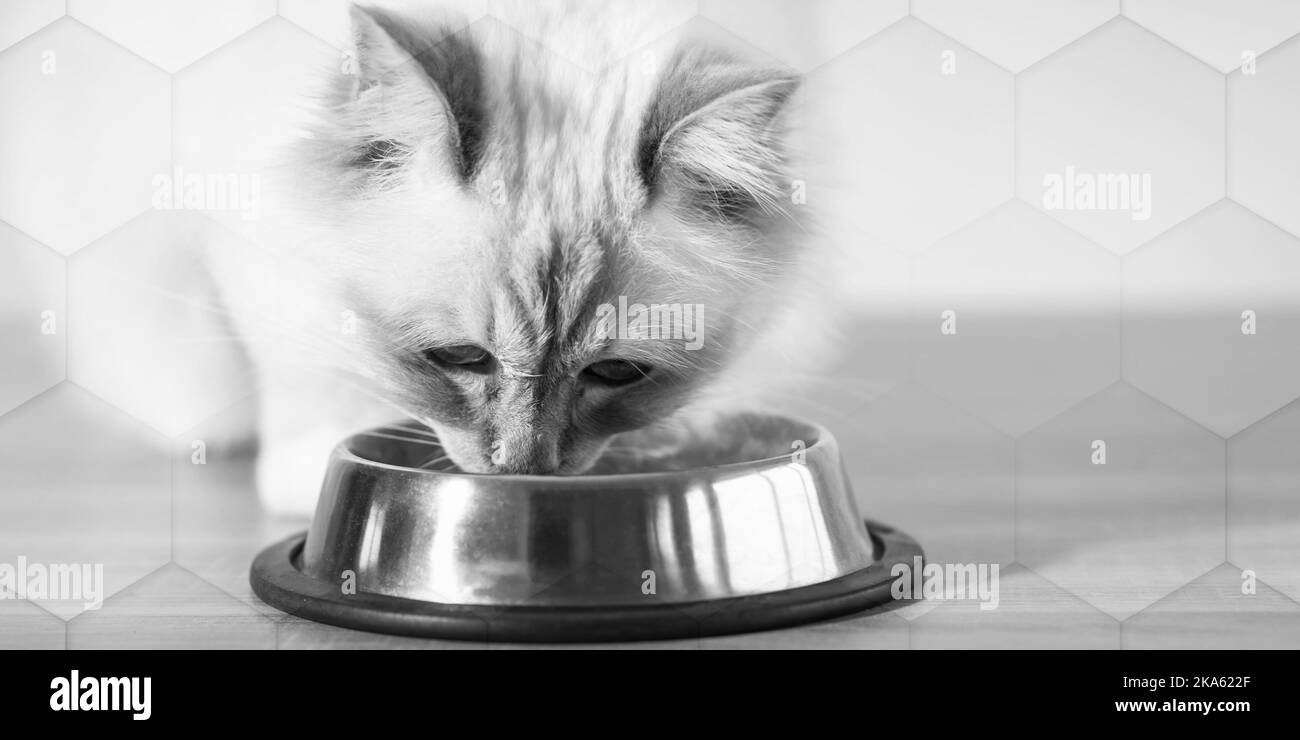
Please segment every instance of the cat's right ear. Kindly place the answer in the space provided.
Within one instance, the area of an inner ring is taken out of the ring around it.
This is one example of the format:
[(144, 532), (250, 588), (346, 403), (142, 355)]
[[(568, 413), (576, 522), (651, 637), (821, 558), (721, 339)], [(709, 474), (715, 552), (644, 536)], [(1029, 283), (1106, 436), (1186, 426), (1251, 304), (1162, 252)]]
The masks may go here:
[(482, 84), (478, 51), (465, 36), (449, 33), (443, 25), (415, 22), (381, 9), (352, 5), (350, 15), (357, 63), (348, 106), (350, 122), (358, 135), (361, 165), (376, 164), (390, 168), (401, 166), (404, 155), (428, 150), (456, 176), (467, 179), (476, 168), (482, 121)]
[(356, 71), (357, 87), (364, 89), (387, 82), (391, 83), (398, 82), (406, 67), (413, 61), (411, 55), (385, 30), (385, 26), (394, 27), (396, 23), (395, 19), (381, 9), (352, 4), (349, 13), (353, 40), (358, 62)]
[(682, 207), (729, 220), (743, 220), (756, 215), (780, 212), (781, 169), (784, 161), (784, 113), (799, 85), (799, 79), (792, 71), (746, 66), (727, 53), (706, 47), (688, 46), (679, 51), (663, 73), (642, 123), (637, 155), (638, 173), (653, 197), (669, 195)]

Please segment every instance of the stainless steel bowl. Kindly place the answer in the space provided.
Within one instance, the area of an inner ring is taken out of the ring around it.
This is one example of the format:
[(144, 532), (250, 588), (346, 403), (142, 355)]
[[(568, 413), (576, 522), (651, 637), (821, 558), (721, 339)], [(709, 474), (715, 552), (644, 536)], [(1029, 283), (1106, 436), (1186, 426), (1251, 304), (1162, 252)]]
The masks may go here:
[(920, 556), (920, 549), (904, 535), (861, 520), (832, 435), (818, 425), (781, 417), (733, 416), (707, 440), (660, 440), (652, 447), (614, 449), (599, 461), (591, 475), (565, 477), (468, 475), (450, 468), (430, 431), (408, 423), (355, 435), (335, 450), (310, 530), (264, 551), (252, 568), (253, 587), (266, 602), (309, 618), (366, 629), (456, 638), (552, 641), (626, 639), (706, 634), (772, 627), (857, 610), (889, 599), (890, 567)]

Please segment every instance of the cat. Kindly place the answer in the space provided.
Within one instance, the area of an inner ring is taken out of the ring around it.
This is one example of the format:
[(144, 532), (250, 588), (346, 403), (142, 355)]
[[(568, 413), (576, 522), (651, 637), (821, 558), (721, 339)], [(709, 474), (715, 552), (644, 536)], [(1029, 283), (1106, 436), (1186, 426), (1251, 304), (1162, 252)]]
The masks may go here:
[[(432, 428), (455, 467), (468, 473), (574, 475), (588, 470), (615, 437), (635, 448), (638, 430), (702, 426), (723, 409), (756, 406), (769, 380), (788, 378), (817, 342), (816, 291), (810, 289), (811, 222), (790, 203), (792, 143), (801, 80), (791, 70), (750, 58), (720, 41), (683, 35), (654, 52), (590, 71), (619, 47), (618, 29), (636, 25), (634, 12), (654, 13), (653, 4), (584, 3), (566, 8), (539, 7), (531, 19), (460, 26), (438, 16), (353, 6), (356, 69), (333, 76), (309, 130), (286, 154), (291, 165), (266, 188), (275, 218), (255, 247), (215, 250), (207, 258), (233, 323), (256, 370), (261, 397), (257, 483), (261, 501), (272, 513), (311, 513), (331, 449), (345, 436), (405, 415)], [(673, 307), (648, 324), (626, 326), (637, 307)]]

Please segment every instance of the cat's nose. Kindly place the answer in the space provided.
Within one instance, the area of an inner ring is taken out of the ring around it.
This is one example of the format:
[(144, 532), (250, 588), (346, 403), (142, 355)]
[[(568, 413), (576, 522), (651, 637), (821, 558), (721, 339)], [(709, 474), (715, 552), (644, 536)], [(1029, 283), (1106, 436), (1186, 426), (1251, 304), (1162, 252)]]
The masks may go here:
[(560, 467), (558, 447), (551, 435), (526, 431), (504, 435), (494, 446), (490, 458), (496, 474), (546, 475), (555, 473)]

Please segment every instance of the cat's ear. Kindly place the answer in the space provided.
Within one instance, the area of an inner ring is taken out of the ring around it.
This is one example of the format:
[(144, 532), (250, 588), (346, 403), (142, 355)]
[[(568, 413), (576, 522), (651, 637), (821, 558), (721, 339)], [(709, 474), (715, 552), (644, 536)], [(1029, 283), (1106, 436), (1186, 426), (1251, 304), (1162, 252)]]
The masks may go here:
[(744, 219), (756, 213), (768, 214), (779, 211), (782, 192), (781, 168), (785, 161), (784, 114), (800, 83), (798, 76), (790, 72), (747, 67), (713, 51), (686, 51), (678, 54), (662, 77), (642, 125), (637, 164), (641, 178), (653, 196), (671, 197), (681, 206), (697, 208), (725, 220)]
[(353, 42), (357, 57), (356, 75), (358, 87), (365, 89), (376, 85), (401, 83), (404, 75), (412, 71), (413, 55), (386, 28), (398, 29), (400, 21), (383, 9), (351, 4), (349, 11)]
[(425, 147), (432, 147), (435, 157), (461, 178), (468, 178), (476, 166), (482, 121), (482, 91), (481, 66), (477, 49), (464, 35), (448, 33), (442, 25), (414, 22), (378, 8), (352, 5), (350, 13), (356, 55), (356, 68), (348, 105), (350, 120), (361, 140), (361, 166), (375, 163), (390, 168), (400, 166), (405, 158)]

